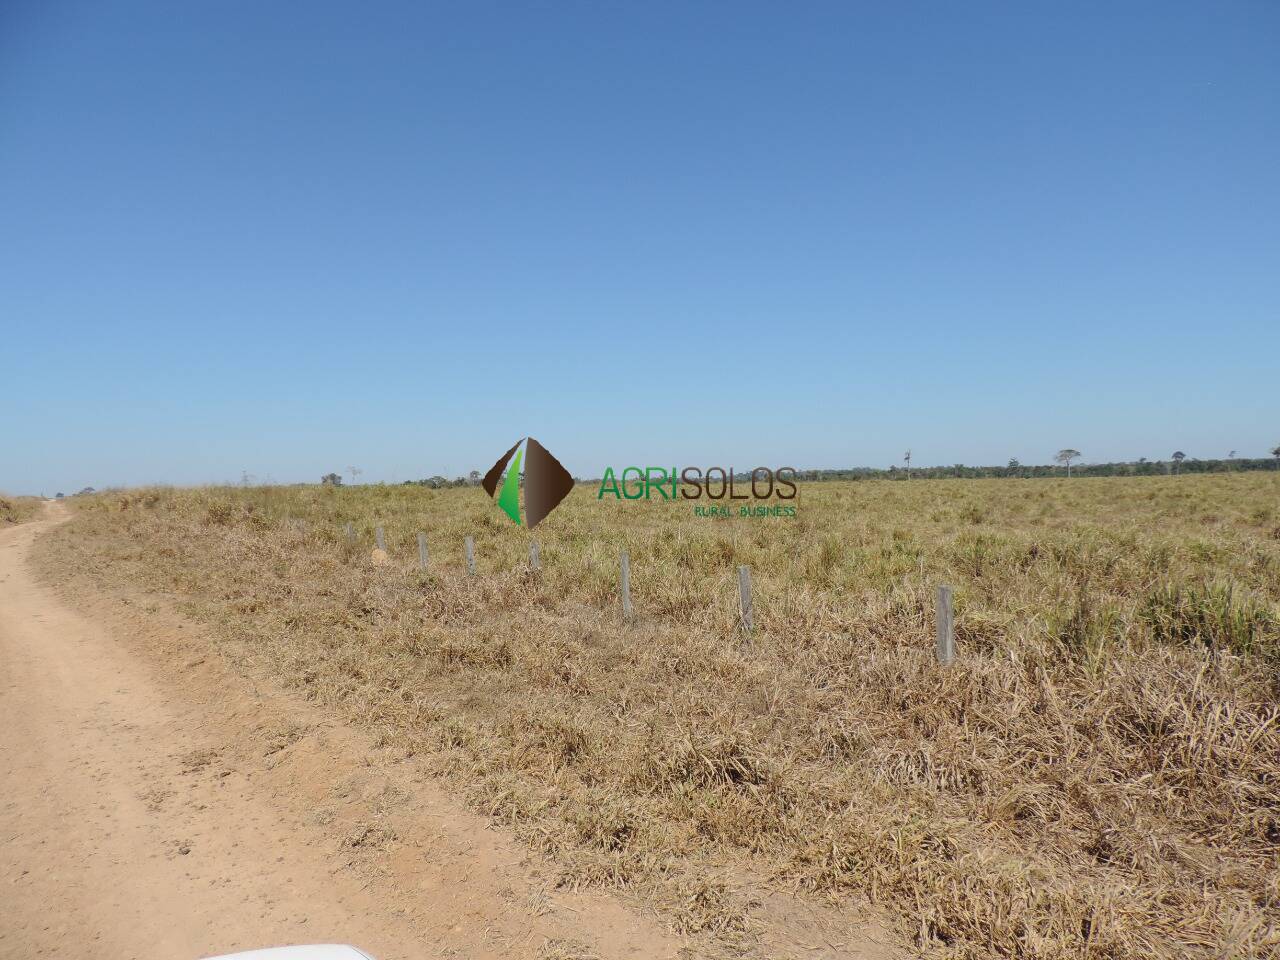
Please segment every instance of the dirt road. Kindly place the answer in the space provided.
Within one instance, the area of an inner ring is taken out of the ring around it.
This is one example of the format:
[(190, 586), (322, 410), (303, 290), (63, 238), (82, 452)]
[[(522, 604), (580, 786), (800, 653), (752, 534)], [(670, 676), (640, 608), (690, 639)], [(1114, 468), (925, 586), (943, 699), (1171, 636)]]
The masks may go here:
[(488, 829), (402, 758), (386, 757), (359, 735), (329, 724), (306, 705), (240, 676), (202, 641), (193, 625), (148, 609), (145, 619), (128, 598), (77, 597), (76, 612), (34, 577), (27, 559), (34, 540), (47, 525), (65, 520), (64, 506), (51, 504), (46, 519), (0, 531), (0, 957), (151, 958), (173, 960), (295, 942), (351, 942), (379, 957), (674, 957), (683, 945), (656, 921), (603, 894), (556, 893), (527, 852)]

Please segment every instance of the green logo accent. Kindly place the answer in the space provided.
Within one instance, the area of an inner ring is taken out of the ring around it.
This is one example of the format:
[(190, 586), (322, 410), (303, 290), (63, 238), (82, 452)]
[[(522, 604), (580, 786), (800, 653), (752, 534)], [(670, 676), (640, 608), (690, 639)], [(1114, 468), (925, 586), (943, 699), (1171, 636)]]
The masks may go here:
[(517, 525), (521, 524), (519, 501), (519, 477), (523, 451), (517, 450), (511, 466), (506, 475), (501, 492), (497, 500), (498, 505)]
[[(482, 486), (490, 496), (495, 498), (498, 505), (517, 525), (521, 525), (520, 490), (524, 491), (524, 512), (526, 525), (531, 529), (549, 514), (568, 494), (574, 486), (573, 478), (552, 454), (534, 438), (528, 437), (520, 440), (500, 457), (483, 479)], [(506, 474), (499, 493), (498, 482), (505, 468)], [(522, 459), (524, 463), (523, 485), (521, 481)]]

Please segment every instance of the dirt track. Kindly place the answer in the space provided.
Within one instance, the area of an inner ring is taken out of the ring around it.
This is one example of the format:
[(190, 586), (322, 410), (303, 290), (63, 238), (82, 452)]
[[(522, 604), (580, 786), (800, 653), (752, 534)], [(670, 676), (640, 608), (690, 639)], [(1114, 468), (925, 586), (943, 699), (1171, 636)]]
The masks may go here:
[(602, 894), (555, 893), (525, 852), (501, 838), (399, 758), (381, 757), (371, 744), (278, 692), (261, 691), (212, 653), (189, 624), (151, 608), (142, 616), (129, 598), (77, 596), (75, 612), (32, 575), (27, 558), (40, 530), (65, 518), (65, 507), (51, 504), (47, 519), (0, 531), (0, 957), (180, 959), (292, 942), (352, 942), (380, 958), (576, 956), (673, 958), (683, 944), (657, 922)]

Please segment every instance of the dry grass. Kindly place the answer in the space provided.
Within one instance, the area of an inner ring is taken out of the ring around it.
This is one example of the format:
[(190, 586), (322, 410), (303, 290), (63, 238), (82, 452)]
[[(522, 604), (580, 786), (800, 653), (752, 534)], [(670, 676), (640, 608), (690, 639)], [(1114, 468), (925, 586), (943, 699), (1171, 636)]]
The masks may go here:
[(41, 513), (43, 500), (39, 497), (15, 496), (0, 494), (0, 526), (21, 523), (33, 519)]
[[(429, 756), (482, 807), (563, 865), (563, 882), (624, 886), (664, 907), (676, 926), (732, 942), (753, 924), (746, 875), (840, 900), (863, 895), (894, 910), (904, 937), (926, 952), (957, 957), (1113, 958), (1264, 956), (1280, 950), (1280, 513), (1280, 475), (1244, 474), (1171, 478), (878, 482), (807, 485), (796, 520), (695, 519), (688, 504), (600, 502), (581, 488), (538, 530), (544, 571), (527, 571), (527, 531), (511, 526), (481, 491), (410, 488), (146, 490), (86, 498), (74, 523), (59, 528), (43, 547), (50, 568), (175, 595), (188, 613), (213, 625), (232, 651), (377, 731), (388, 747)], [(932, 662), (933, 588), (942, 581), (956, 586), (959, 662), (945, 670)], [(735, 629), (735, 566), (753, 567), (756, 636), (745, 646)], [(638, 621), (626, 627), (617, 619), (616, 556), (630, 550)], [(371, 564), (372, 526), (385, 524), (392, 563)], [(461, 539), (475, 535), (481, 575), (465, 577)], [(416, 570), (416, 530), (430, 536), (432, 571)], [(362, 545), (347, 546), (340, 528), (354, 521)]]

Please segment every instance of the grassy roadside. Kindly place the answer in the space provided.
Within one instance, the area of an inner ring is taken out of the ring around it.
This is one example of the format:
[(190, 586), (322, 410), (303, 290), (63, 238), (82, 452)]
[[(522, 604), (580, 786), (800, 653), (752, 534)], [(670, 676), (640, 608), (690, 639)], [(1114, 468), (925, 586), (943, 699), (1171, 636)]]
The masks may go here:
[[(1259, 956), (1280, 946), (1280, 689), (1280, 478), (1256, 474), (1170, 478), (820, 484), (803, 489), (797, 520), (695, 519), (685, 504), (601, 503), (580, 489), (538, 531), (544, 571), (526, 570), (527, 540), (478, 490), (269, 488), (135, 491), (85, 498), (76, 519), (45, 537), (41, 560), (50, 574), (138, 584), (175, 597), (187, 613), (213, 626), (231, 649), (376, 731), (393, 748), (432, 755), (474, 801), (563, 864), (565, 882), (625, 886), (663, 907), (676, 925), (733, 938), (753, 922), (743, 872), (839, 901), (865, 896), (896, 911), (903, 936), (924, 950), (957, 957)], [(957, 586), (959, 663), (943, 671), (931, 662), (932, 587), (940, 581)], [(757, 634), (747, 647), (734, 632), (733, 574), (740, 562), (754, 571)], [(625, 546), (631, 554), (638, 622), (624, 628), (616, 616), (616, 552)], [(378, 567), (367, 556), (374, 523), (384, 524), (394, 563)], [(462, 536), (476, 536), (481, 575), (464, 576)], [(416, 570), (415, 531), (429, 534), (432, 572)], [(343, 522), (356, 523), (363, 544), (351, 548), (340, 535)]]
[(40, 497), (12, 496), (0, 494), (0, 526), (20, 523), (35, 519), (42, 510), (43, 501)]

